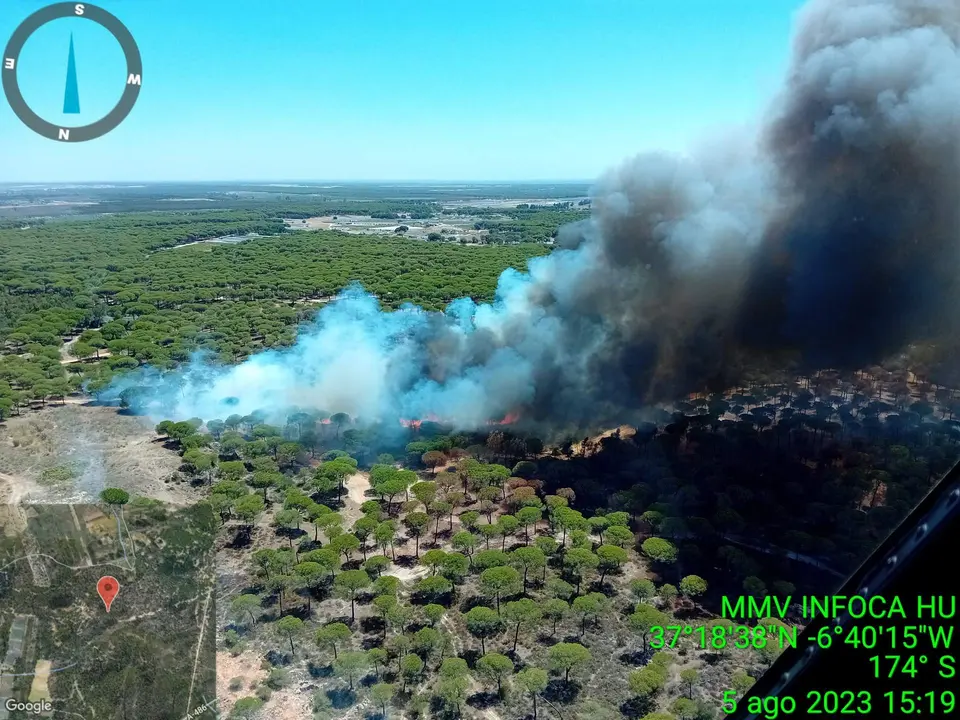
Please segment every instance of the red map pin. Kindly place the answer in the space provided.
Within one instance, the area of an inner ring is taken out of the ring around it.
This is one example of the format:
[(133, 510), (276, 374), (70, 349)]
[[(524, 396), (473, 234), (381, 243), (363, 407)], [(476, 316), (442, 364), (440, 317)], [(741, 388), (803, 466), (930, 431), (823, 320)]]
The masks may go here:
[(107, 613), (109, 612), (112, 603), (119, 591), (119, 584), (115, 577), (109, 576), (104, 576), (98, 581), (97, 588), (99, 594), (105, 605)]

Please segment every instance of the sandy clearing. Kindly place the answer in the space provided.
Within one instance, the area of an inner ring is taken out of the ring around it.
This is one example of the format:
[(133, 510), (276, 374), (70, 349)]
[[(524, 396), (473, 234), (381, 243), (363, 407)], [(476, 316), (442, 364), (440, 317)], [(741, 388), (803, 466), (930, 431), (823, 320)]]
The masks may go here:
[(111, 353), (107, 350), (100, 349), (98, 356), (91, 356), (91, 358), (80, 359), (69, 355), (67, 351), (61, 348), (61, 355), (60, 365), (67, 365), (86, 362), (91, 362), (111, 357)]
[[(218, 709), (221, 717), (227, 717), (238, 699), (242, 697), (251, 696), (254, 692), (253, 687), (259, 684), (266, 678), (267, 674), (261, 667), (261, 662), (255, 653), (249, 652), (235, 656), (227, 652), (219, 651), (216, 660)], [(243, 681), (239, 690), (231, 690), (229, 686), (230, 681), (235, 678), (239, 678)], [(299, 717), (308, 717), (308, 715), (303, 715)]]
[[(75, 356), (72, 351), (74, 346), (81, 336), (80, 334), (75, 334), (65, 339), (63, 344), (59, 347), (60, 357), (60, 365), (66, 365), (84, 361)], [(110, 357), (111, 353), (105, 349), (98, 349), (91, 357), (96, 360)], [(99, 330), (99, 327), (93, 327), (89, 330)]]
[[(350, 216), (342, 215), (335, 218), (330, 216), (302, 219), (289, 219), (284, 221), (287, 229), (304, 231), (329, 230), (355, 235), (400, 236), (418, 240), (426, 240), (431, 233), (443, 233), (446, 242), (456, 241), (469, 246), (478, 246), (484, 244), (479, 241), (490, 232), (488, 229), (476, 230), (474, 226), (478, 218), (466, 216), (441, 220), (435, 219), (413, 219), (405, 218), (383, 219), (366, 216)], [(408, 229), (402, 233), (397, 232), (402, 225)]]
[(409, 568), (392, 565), (384, 574), (392, 575), (398, 577), (402, 582), (406, 583), (424, 577), (429, 574), (429, 567), (419, 565), (411, 568)]
[(333, 223), (333, 219), (329, 216), (324, 217), (314, 217), (303, 219), (290, 219), (284, 220), (285, 226), (296, 229), (316, 229), (329, 230)]
[(261, 711), (261, 717), (268, 717), (272, 720), (301, 720), (312, 717), (310, 695), (292, 688), (275, 691), (272, 695), (270, 700), (266, 702)]
[(333, 295), (328, 297), (314, 298), (302, 298), (295, 301), (295, 304), (308, 305), (321, 305), (326, 304), (334, 300), (335, 298)]
[[(60, 502), (88, 502), (95, 498), (103, 487), (121, 487), (136, 495), (144, 495), (173, 504), (185, 504), (196, 501), (204, 492), (185, 483), (167, 482), (181, 464), (179, 456), (156, 441), (156, 434), (145, 419), (122, 414), (115, 408), (86, 405), (87, 398), (68, 398), (69, 402), (27, 412), (0, 424), (0, 495), (10, 495), (19, 500), (41, 503)], [(56, 467), (70, 467), (77, 473), (75, 479), (59, 485), (44, 485), (40, 481), (44, 471)]]
[(0, 472), (0, 504), (19, 504), (22, 498), (41, 489), (36, 484), (24, 478), (21, 478)]
[(344, 497), (345, 506), (341, 513), (345, 520), (345, 525), (350, 526), (363, 515), (360, 509), (361, 505), (369, 499), (365, 494), (370, 487), (369, 475), (365, 472), (360, 471), (349, 477), (344, 484), (348, 494)]
[(59, 349), (61, 360), (61, 364), (73, 362), (77, 359), (72, 354), (72, 350), (73, 346), (79, 338), (79, 333), (66, 339)]

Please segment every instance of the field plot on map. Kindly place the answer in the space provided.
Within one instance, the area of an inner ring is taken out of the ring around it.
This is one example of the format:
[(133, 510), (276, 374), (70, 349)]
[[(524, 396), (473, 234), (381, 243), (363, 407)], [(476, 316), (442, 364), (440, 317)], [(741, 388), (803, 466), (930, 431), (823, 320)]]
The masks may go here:
[[(0, 506), (0, 720), (37, 717), (36, 713), (4, 708), (6, 699), (52, 707), (40, 716), (88, 718), (92, 720), (179, 720), (215, 698), (215, 651), (212, 541), (214, 529), (213, 515), (206, 506), (178, 507), (141, 499), (119, 509), (90, 505), (48, 505)], [(106, 574), (119, 580), (120, 590), (108, 613), (97, 591), (97, 581)], [(213, 707), (190, 717), (213, 719)]]

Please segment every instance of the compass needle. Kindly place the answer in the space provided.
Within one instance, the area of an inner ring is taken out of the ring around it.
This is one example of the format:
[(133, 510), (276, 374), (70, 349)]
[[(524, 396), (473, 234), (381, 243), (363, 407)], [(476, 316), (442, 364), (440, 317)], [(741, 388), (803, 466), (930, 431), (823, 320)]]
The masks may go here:
[(63, 110), (63, 114), (79, 114), (80, 110), (79, 91), (77, 78), (73, 35), (71, 32), (70, 39), (66, 83)]

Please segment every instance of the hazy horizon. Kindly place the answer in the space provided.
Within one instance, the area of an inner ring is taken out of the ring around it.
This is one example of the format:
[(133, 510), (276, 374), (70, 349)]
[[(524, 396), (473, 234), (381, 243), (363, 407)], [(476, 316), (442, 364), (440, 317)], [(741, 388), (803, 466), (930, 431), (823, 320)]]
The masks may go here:
[(362, 185), (366, 184), (383, 185), (443, 185), (447, 186), (504, 185), (560, 184), (565, 185), (592, 184), (597, 180), (593, 178), (537, 178), (510, 180), (494, 179), (338, 179), (290, 179), (262, 178), (191, 180), (180, 179), (162, 180), (122, 180), (106, 179), (72, 180), (0, 181), (0, 187), (57, 186), (82, 186), (107, 185), (126, 186), (179, 185), (249, 185), (286, 187), (317, 187), (321, 185)]

